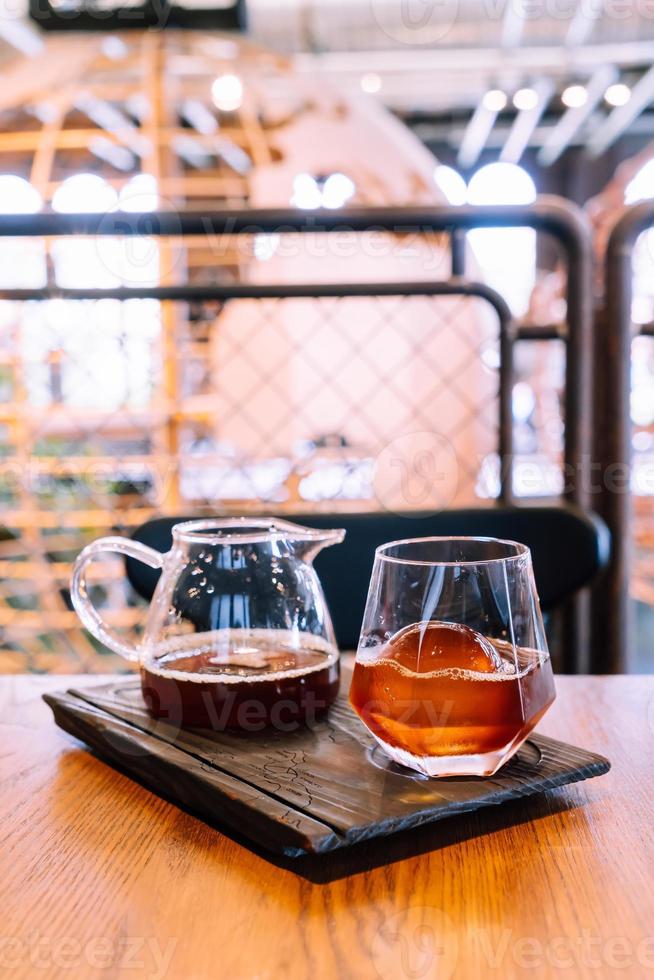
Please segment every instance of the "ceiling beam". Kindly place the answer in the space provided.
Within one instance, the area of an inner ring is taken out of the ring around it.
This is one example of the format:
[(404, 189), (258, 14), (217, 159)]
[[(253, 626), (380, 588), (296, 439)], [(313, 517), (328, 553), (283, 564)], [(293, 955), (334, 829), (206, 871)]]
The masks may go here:
[(218, 129), (218, 121), (206, 104), (198, 99), (193, 99), (189, 98), (184, 101), (181, 108), (181, 113), (184, 117), (196, 131), (203, 135), (211, 135), (216, 133)]
[[(309, 73), (321, 71), (337, 74), (350, 73), (359, 80), (364, 65), (366, 71), (381, 73), (387, 72), (410, 73), (418, 72), (443, 73), (454, 70), (471, 72), (472, 63), (476, 72), (495, 74), (507, 68), (507, 52), (497, 47), (450, 47), (443, 45), (438, 48), (438, 56), (435, 60), (433, 49), (404, 48), (371, 50), (333, 51), (316, 54), (297, 54), (292, 57), (293, 66), (299, 71)], [(521, 46), (510, 52), (510, 69), (540, 74), (550, 71), (564, 77), (573, 71), (588, 72), (608, 63), (623, 67), (638, 66), (654, 61), (654, 40), (588, 45), (571, 51), (561, 45)]]
[[(423, 121), (412, 124), (411, 128), (422, 141), (426, 143), (438, 154), (440, 147), (445, 146), (456, 151), (460, 144), (465, 132), (465, 127), (451, 124), (447, 119), (441, 122)], [(485, 144), (485, 149), (501, 152), (511, 131), (511, 126), (499, 121), (494, 127)], [(629, 132), (647, 139), (654, 139), (654, 120), (647, 115), (643, 115), (631, 125)], [(536, 150), (542, 146), (551, 131), (551, 127), (541, 123), (533, 132), (529, 141), (528, 148)], [(586, 147), (587, 141), (585, 136), (579, 132), (570, 142), (567, 148), (581, 146)]]
[(42, 52), (44, 43), (37, 29), (21, 15), (18, 14), (16, 7), (7, 0), (0, 0), (0, 39), (24, 55), (34, 58)]
[(504, 162), (518, 163), (529, 144), (533, 134), (554, 92), (554, 83), (548, 79), (541, 79), (531, 87), (535, 91), (537, 98), (536, 104), (532, 107), (524, 109), (518, 111), (509, 134), (500, 155), (500, 160)]
[(498, 115), (497, 111), (487, 107), (482, 99), (477, 106), (467, 126), (459, 151), (457, 159), (458, 165), (463, 169), (467, 169), (473, 166), (476, 162), (484, 147), (493, 127)]
[(654, 99), (654, 67), (652, 67), (639, 80), (633, 88), (629, 102), (622, 106), (616, 107), (609, 115), (601, 126), (597, 129), (588, 142), (588, 149), (591, 156), (596, 157), (600, 155), (608, 149)]
[(597, 70), (586, 85), (588, 97), (584, 105), (567, 109), (553, 128), (544, 143), (538, 155), (538, 163), (544, 166), (548, 166), (554, 163), (566, 149), (602, 99), (607, 87), (617, 78), (617, 70), (612, 66), (606, 66)]
[(602, 16), (604, 12), (604, 0), (595, 0), (595, 3), (578, 3), (570, 23), (564, 42), (566, 47), (573, 48), (581, 46), (587, 43), (594, 29), (597, 22)]
[(88, 147), (89, 151), (99, 158), (108, 163), (117, 170), (124, 172), (128, 172), (137, 168), (138, 161), (133, 153), (125, 147), (118, 144), (103, 136), (95, 136), (88, 142)]
[[(126, 152), (142, 158), (148, 151), (148, 142), (141, 132), (127, 115), (110, 102), (100, 99), (88, 92), (83, 91), (75, 98), (74, 103), (75, 108), (86, 115), (89, 119), (104, 131), (114, 134), (120, 134), (120, 139), (125, 145)], [(94, 145), (89, 144), (89, 149), (103, 159), (108, 160), (107, 153), (112, 153), (117, 161), (121, 157), (112, 150), (107, 148), (107, 144), (101, 142)], [(125, 166), (114, 164), (119, 169), (130, 169), (127, 165), (127, 158), (123, 152), (122, 157)]]
[(521, 43), (524, 31), (525, 21), (525, 0), (506, 0), (502, 27), (501, 46), (505, 48), (517, 48)]

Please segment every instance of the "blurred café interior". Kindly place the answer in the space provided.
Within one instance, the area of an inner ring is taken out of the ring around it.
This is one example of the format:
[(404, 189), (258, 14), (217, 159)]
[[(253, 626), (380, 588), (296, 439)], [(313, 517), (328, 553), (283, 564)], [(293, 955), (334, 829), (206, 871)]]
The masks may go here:
[[(126, 668), (80, 627), (68, 593), (71, 563), (85, 544), (102, 534), (129, 535), (160, 515), (274, 514), (350, 525), (355, 548), (357, 517), (378, 514), (395, 538), (457, 532), (474, 511), (476, 534), (503, 513), (504, 527), (532, 545), (556, 666), (570, 672), (654, 671), (654, 13), (646, 4), (519, 2), (396, 3), (392, 0), (182, 0), (124, 4), (115, 0), (2, 0), (0, 126), (0, 673), (105, 673)], [(117, 630), (138, 631), (144, 604), (118, 559), (93, 565), (93, 599)]]

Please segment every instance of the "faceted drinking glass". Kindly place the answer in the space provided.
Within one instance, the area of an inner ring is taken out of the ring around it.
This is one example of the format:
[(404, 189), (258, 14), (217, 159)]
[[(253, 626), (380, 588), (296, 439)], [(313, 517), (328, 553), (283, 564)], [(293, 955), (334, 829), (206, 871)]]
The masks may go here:
[(391, 760), (429, 776), (492, 775), (515, 753), (556, 697), (551, 666), (528, 547), (522, 544), (488, 538), (431, 538), (395, 541), (377, 548), (350, 692), (350, 703)]

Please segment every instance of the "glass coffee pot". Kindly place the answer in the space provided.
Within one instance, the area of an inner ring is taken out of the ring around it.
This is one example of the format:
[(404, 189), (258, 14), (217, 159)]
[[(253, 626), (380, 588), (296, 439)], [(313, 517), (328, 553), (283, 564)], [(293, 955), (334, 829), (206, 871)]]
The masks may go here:
[[(271, 518), (225, 518), (189, 521), (174, 525), (172, 548), (166, 555), (141, 543), (121, 537), (101, 538), (83, 549), (75, 564), (71, 589), (72, 603), (86, 629), (107, 647), (140, 666), (143, 695), (151, 715), (177, 725), (257, 731), (269, 725), (286, 731), (323, 714), (338, 694), (339, 658), (329, 611), (312, 561), (323, 547), (343, 541), (344, 530), (318, 530)], [(150, 607), (142, 642), (133, 646), (119, 637), (94, 608), (88, 593), (85, 578), (87, 566), (101, 553), (114, 551), (138, 559), (162, 571)]]

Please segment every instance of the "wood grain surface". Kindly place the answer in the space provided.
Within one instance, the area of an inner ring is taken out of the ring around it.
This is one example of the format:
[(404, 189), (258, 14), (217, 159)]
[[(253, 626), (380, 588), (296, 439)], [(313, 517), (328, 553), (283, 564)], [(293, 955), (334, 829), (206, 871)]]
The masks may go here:
[(513, 803), (461, 815), (443, 823), (348, 848), (346, 863), (341, 852), (275, 864), (153, 794), (99, 760), (56, 727), (41, 693), (85, 683), (84, 677), (0, 677), (1, 734), (0, 977), (149, 978), (160, 980), (367, 978), (386, 980), (473, 980), (478, 977), (646, 977), (654, 973), (654, 677), (560, 677), (557, 700), (538, 730), (609, 756), (613, 767), (607, 775)]
[(269, 730), (251, 734), (182, 729), (168, 721), (152, 719), (146, 709), (138, 679), (124, 679), (44, 695), (60, 727), (150, 789), (223, 830), (228, 829), (277, 854), (288, 856), (324, 853), (379, 836), (387, 836), (478, 809), (606, 773), (610, 765), (604, 757), (535, 733), (494, 777), (431, 779), (415, 775), (389, 761), (347, 702), (351, 671), (345, 668), (341, 678), (342, 689), (328, 717), (290, 731)]

